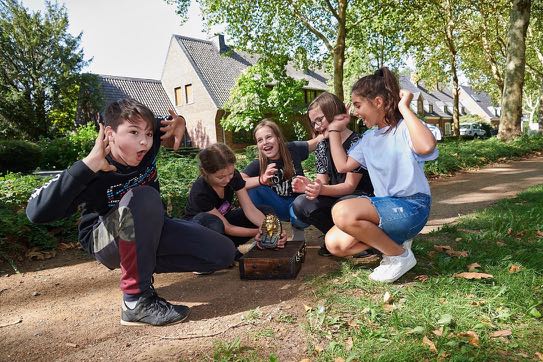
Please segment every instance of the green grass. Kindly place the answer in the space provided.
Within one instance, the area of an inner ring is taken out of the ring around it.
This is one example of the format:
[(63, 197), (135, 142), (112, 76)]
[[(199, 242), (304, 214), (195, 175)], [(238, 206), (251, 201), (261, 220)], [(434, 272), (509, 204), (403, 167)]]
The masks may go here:
[[(308, 353), (316, 360), (328, 361), (340, 356), (346, 360), (409, 361), (444, 358), (455, 361), (519, 360), (534, 359), (536, 352), (543, 352), (543, 323), (541, 316), (543, 309), (543, 185), (529, 189), (514, 199), (502, 201), (494, 206), (461, 220), (459, 224), (416, 238), (413, 247), (419, 265), (394, 285), (382, 285), (368, 280), (369, 269), (354, 265), (348, 260), (344, 261), (339, 272), (317, 278), (313, 285), (318, 302), (307, 315), (306, 323), (312, 346)], [(480, 264), (478, 271), (493, 275), (492, 279), (470, 280), (452, 277), (454, 273), (465, 272), (472, 263)], [(435, 251), (434, 245), (447, 245), (458, 251), (468, 251), (468, 257), (456, 257)], [(512, 336), (492, 339), (491, 333), (501, 330), (511, 330)], [(469, 343), (469, 337), (461, 334), (472, 331), (479, 339), (478, 346)], [(435, 344), (437, 351), (433, 353), (423, 341), (425, 336)], [(387, 291), (393, 295), (393, 304), (385, 304), (382, 297)], [(420, 275), (428, 276), (424, 283), (414, 277)], [(512, 265), (520, 267), (518, 272), (509, 272)], [(433, 331), (442, 329), (442, 336), (437, 336)]]

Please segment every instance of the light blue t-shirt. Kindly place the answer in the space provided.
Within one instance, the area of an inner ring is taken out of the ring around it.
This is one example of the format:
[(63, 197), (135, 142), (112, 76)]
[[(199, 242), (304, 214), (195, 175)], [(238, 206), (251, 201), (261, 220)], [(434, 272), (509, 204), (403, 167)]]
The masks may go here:
[(349, 150), (348, 155), (359, 163), (363, 167), (367, 169), (373, 184), (375, 196), (388, 196), (405, 197), (420, 193), (430, 195), (430, 188), (424, 172), (424, 161), (435, 160), (439, 154), (437, 148), (431, 153), (427, 155), (418, 155), (413, 151), (408, 129), (404, 121), (400, 120), (395, 128), (386, 133), (389, 127), (371, 129), (365, 132), (362, 138)]

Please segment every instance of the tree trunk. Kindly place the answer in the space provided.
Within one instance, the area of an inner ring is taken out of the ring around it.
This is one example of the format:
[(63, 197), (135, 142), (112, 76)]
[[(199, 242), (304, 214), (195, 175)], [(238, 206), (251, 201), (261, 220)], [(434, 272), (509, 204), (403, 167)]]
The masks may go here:
[(525, 67), (526, 34), (530, 18), (531, 0), (514, 0), (510, 16), (510, 26), (508, 36), (508, 45), (504, 79), (504, 88), (502, 94), (501, 108), (502, 110), (499, 127), (498, 138), (502, 140), (508, 140), (516, 137), (521, 134), (522, 102), (522, 94), (524, 81)]
[(338, 31), (335, 46), (333, 50), (334, 79), (334, 94), (343, 101), (344, 99), (344, 90), (343, 86), (344, 72), (345, 52), (346, 32), (346, 20), (347, 0), (342, 0), (338, 2)]
[(452, 124), (453, 128), (452, 130), (455, 137), (460, 137), (459, 128), (459, 87), (457, 63), (457, 50), (454, 41), (454, 29), (455, 23), (453, 19), (453, 12), (452, 5), (448, 0), (446, 3), (446, 8), (448, 15), (448, 20), (446, 28), (446, 33), (447, 45), (450, 53), (451, 69), (452, 81), (453, 103), (453, 120)]

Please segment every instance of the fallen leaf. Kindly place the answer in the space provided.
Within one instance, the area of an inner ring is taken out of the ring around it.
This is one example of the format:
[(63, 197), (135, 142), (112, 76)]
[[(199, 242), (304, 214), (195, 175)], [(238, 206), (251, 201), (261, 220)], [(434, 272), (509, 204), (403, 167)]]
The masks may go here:
[(437, 353), (437, 349), (435, 345), (430, 339), (425, 336), (424, 336), (422, 340), (423, 344), (428, 345), (431, 352)]
[(496, 244), (501, 247), (505, 245), (505, 242), (501, 241), (496, 241)]
[(512, 265), (511, 265), (509, 269), (509, 273), (515, 273), (521, 270), (521, 266), (514, 264)]
[(435, 336), (441, 337), (443, 334), (443, 326), (438, 329), (432, 331), (434, 335), (437, 335)]
[(311, 310), (312, 308), (311, 307), (304, 304), (304, 306), (303, 304), (305, 312), (307, 312)]
[(536, 233), (537, 236), (541, 238), (542, 236), (543, 238), (543, 231), (538, 230)]
[(480, 269), (481, 265), (477, 263), (472, 263), (467, 266), (469, 272), (471, 272), (476, 271), (479, 267)]
[(316, 348), (314, 348), (317, 353), (321, 353), (324, 349), (325, 348), (321, 345), (319, 344), (314, 347)]
[(539, 352), (536, 352), (535, 355), (540, 361), (543, 361), (543, 354)]
[(461, 257), (468, 257), (468, 252), (466, 251), (458, 251), (451, 249), (452, 250), (448, 250), (444, 251), (450, 256)]
[(511, 330), (498, 330), (500, 331), (496, 331), (490, 334), (491, 339), (492, 338), (505, 337), (513, 335)]
[(426, 282), (429, 278), (429, 276), (427, 275), (419, 275), (414, 278), (414, 279), (419, 281), (422, 282)]
[(353, 328), (357, 328), (358, 326), (358, 322), (356, 320), (352, 319), (351, 319), (347, 321), (348, 326), (352, 327)]
[(78, 345), (74, 343), (67, 342), (66, 345), (66, 346), (75, 348), (79, 346)]
[(441, 361), (446, 360), (450, 357), (450, 353), (445, 352), (441, 352), (443, 353), (440, 353), (438, 357), (438, 361)]
[(449, 250), (453, 249), (449, 246), (447, 245), (434, 245), (434, 249), (439, 252), (444, 252), (448, 250)]
[(385, 304), (384, 303), (383, 308), (386, 312), (391, 312), (395, 309), (397, 308), (392, 304)]
[(464, 337), (468, 337), (468, 343), (476, 347), (479, 347), (479, 337), (476, 332), (472, 331), (466, 331), (468, 332), (463, 332), (458, 334), (459, 336)]
[(65, 250), (74, 249), (79, 247), (79, 243), (59, 243), (57, 247), (57, 249), (62, 251)]
[(300, 362), (311, 362), (311, 360), (307, 358), (303, 358), (305, 359), (300, 360)]
[(456, 237), (458, 238), (455, 238), (455, 242), (458, 242), (464, 240), (460, 237)]
[(346, 361), (344, 359), (340, 357), (336, 357), (334, 360), (334, 362), (342, 362)]
[(480, 306), (485, 305), (486, 302), (484, 301), (473, 301), (469, 304), (476, 306)]
[(473, 272), (464, 272), (460, 273), (457, 273), (452, 276), (458, 278), (471, 279), (484, 279), (493, 278), (493, 275), (485, 273)]
[(27, 259), (36, 260), (46, 260), (52, 258), (56, 255), (56, 251), (54, 250), (39, 250), (39, 248), (37, 247), (33, 247), (35, 248), (31, 248), (26, 254)]
[(452, 315), (448, 314), (445, 314), (441, 316), (441, 317), (437, 322), (438, 325), (444, 326), (449, 325), (453, 323), (453, 319)]
[(383, 298), (383, 302), (386, 304), (391, 304), (393, 301), (393, 297), (388, 291), (384, 293)]
[(353, 341), (351, 337), (349, 337), (345, 342), (345, 347), (347, 351), (350, 351), (352, 349), (353, 345)]
[(435, 254), (436, 256), (436, 251), (432, 250), (433, 251), (429, 251), (427, 254), (428, 257), (430, 258), (434, 258)]
[(512, 233), (512, 228), (508, 228), (507, 233), (509, 235), (513, 234)]

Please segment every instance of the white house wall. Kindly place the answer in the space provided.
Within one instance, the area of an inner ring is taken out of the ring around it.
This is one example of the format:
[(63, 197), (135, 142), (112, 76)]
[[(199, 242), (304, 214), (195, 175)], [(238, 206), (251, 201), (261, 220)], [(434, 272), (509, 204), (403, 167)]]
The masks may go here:
[[(181, 105), (175, 107), (177, 112), (185, 117), (187, 124), (187, 131), (194, 147), (204, 148), (217, 141), (215, 122), (217, 112), (217, 108), (211, 98), (191, 63), (180, 46), (176, 39), (172, 37), (163, 69), (161, 80), (164, 88), (173, 105), (175, 105), (175, 87), (181, 87), (182, 93), (182, 100)], [(189, 104), (185, 104), (185, 84), (192, 84), (193, 98), (193, 103)]]

